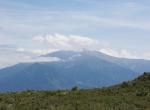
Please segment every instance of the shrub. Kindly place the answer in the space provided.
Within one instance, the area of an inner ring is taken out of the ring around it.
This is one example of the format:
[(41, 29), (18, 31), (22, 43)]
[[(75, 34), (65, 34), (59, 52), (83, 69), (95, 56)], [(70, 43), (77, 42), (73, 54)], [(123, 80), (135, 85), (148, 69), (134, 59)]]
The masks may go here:
[(71, 91), (78, 91), (80, 89), (76, 86), (72, 88)]
[(2, 104), (1, 106), (0, 104), (0, 110), (8, 110), (6, 105)]
[(147, 96), (148, 94), (148, 92), (146, 91), (138, 91), (136, 94), (136, 96)]
[(127, 82), (123, 82), (121, 86), (123, 88), (128, 87), (128, 83)]

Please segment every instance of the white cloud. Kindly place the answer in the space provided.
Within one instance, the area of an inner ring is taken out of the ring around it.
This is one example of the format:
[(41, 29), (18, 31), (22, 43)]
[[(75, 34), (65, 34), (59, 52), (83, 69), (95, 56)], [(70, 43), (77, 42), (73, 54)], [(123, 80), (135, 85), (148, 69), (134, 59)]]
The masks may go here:
[(61, 59), (54, 57), (38, 57), (40, 56), (34, 57), (28, 56), (24, 56), (23, 60), (19, 61), (22, 62), (26, 62), (24, 63), (29, 62), (49, 62), (56, 61), (60, 61)]
[(81, 50), (85, 48), (91, 50), (95, 50), (105, 47), (109, 46), (109, 42), (104, 41), (102, 40), (94, 39), (86, 37), (74, 35), (67, 35), (69, 36), (59, 34), (55, 34), (53, 35), (37, 36), (36, 35), (33, 39), (34, 42), (35, 40), (35, 43), (40, 43), (47, 46), (47, 48), (54, 50)]
[(48, 62), (57, 61), (61, 60), (59, 58), (51, 57), (39, 57), (39, 55), (37, 54), (26, 53), (22, 53), (22, 51), (19, 52), (21, 53), (15, 53), (9, 52), (1, 53), (0, 56), (1, 56), (0, 59), (0, 68), (2, 68), (13, 65), (18, 63), (22, 63), (35, 62)]
[(23, 48), (17, 48), (16, 51), (19, 52), (25, 52), (25, 49)]
[(52, 52), (57, 51), (56, 49), (38, 49), (34, 48), (32, 49), (22, 48), (18, 48), (17, 47), (16, 52), (29, 54), (42, 55)]
[[(124, 58), (141, 59), (150, 59), (150, 54), (148, 54), (148, 52), (142, 54), (140, 53), (134, 52), (136, 51), (131, 51), (127, 49), (115, 49), (109, 42), (98, 39), (97, 39), (86, 37), (74, 35), (68, 35), (54, 34), (54, 35), (36, 36), (33, 38), (34, 44), (39, 43), (44, 46), (45, 45), (47, 49), (47, 51), (45, 50), (35, 50), (34, 54), (35, 53), (42, 53), (44, 54), (58, 50), (70, 50), (79, 51), (84, 49), (93, 50), (99, 51), (108, 55), (114, 56), (117, 57)], [(52, 50), (54, 51), (49, 51)]]
[(116, 50), (112, 48), (102, 48), (104, 49), (100, 49), (99, 51), (108, 55), (115, 56), (115, 57), (126, 58), (139, 59), (140, 57), (141, 56), (137, 54), (139, 53), (134, 52), (130, 52), (130, 51), (126, 49)]
[(150, 52), (146, 52), (142, 54), (141, 57), (141, 58), (148, 59), (150, 60)]
[(41, 36), (37, 36), (32, 39), (35, 41), (37, 41), (41, 43), (44, 42), (45, 39)]

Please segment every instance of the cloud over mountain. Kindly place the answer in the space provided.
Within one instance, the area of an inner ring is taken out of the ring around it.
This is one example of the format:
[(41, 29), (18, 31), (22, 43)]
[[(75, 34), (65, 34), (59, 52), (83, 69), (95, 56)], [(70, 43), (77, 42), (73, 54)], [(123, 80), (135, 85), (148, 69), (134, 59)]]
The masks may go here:
[(106, 47), (110, 44), (108, 42), (97, 39), (81, 36), (75, 35), (65, 35), (59, 34), (55, 34), (53, 35), (37, 36), (36, 35), (33, 39), (33, 41), (35, 41), (42, 44), (46, 45), (50, 48), (52, 49), (65, 50), (75, 50), (90, 49), (94, 50), (97, 49), (95, 50), (105, 47)]
[(94, 50), (102, 52), (109, 55), (117, 57), (130, 58), (138, 59), (139, 58), (144, 58), (149, 59), (148, 54), (140, 54), (134, 51), (131, 52), (130, 50), (126, 49), (116, 49), (108, 42), (103, 40), (90, 37), (81, 36), (77, 35), (71, 35), (53, 34), (47, 34), (49, 35), (37, 36), (33, 37), (33, 40), (34, 44), (37, 44), (41, 46), (46, 47), (42, 50), (33, 50), (33, 53), (38, 52), (42, 54), (43, 53), (47, 53), (59, 50), (69, 50), (80, 51), (86, 49), (90, 50)]

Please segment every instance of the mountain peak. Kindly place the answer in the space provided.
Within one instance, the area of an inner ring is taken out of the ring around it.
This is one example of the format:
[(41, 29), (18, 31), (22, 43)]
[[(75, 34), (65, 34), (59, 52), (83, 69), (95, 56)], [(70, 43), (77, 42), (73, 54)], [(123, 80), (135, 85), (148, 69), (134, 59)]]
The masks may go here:
[(78, 54), (81, 52), (67, 50), (63, 50), (59, 51), (56, 51), (51, 53), (45, 54), (47, 55), (42, 55), (42, 57), (56, 57), (64, 60), (68, 59), (73, 56)]
[(50, 53), (47, 54), (42, 56), (43, 57), (55, 57), (59, 58), (63, 60), (66, 60), (74, 58), (81, 56), (89, 56), (102, 57), (102, 58), (107, 57), (112, 57), (98, 51), (94, 51), (85, 49), (81, 51), (75, 51), (67, 50), (63, 50)]

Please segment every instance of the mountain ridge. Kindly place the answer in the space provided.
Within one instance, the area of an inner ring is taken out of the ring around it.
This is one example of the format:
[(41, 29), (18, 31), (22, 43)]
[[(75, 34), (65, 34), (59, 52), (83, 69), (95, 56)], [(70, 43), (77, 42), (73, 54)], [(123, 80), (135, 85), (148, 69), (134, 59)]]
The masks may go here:
[[(55, 54), (55, 57), (62, 58), (61, 52), (62, 53), (67, 53), (65, 52), (70, 53), (68, 52), (75, 53), (72, 55), (78, 54), (83, 55), (81, 54), (87, 53), (93, 55), (97, 57), (105, 60), (116, 64), (125, 68), (130, 69), (136, 72), (141, 73), (145, 72), (146, 71), (150, 71), (149, 67), (150, 65), (150, 60), (140, 59), (135, 59), (121, 58), (108, 55), (98, 51), (92, 51), (88, 50), (78, 51), (79, 52), (75, 51), (65, 51), (61, 50), (63, 51), (58, 51), (44, 55), (47, 57), (53, 57)], [(71, 57), (70, 55), (68, 58)]]
[[(23, 63), (19, 64), (6, 68), (0, 70), (0, 87), (1, 85), (0, 91), (17, 91), (29, 89), (40, 90), (49, 90), (64, 89), (68, 89), (74, 86), (78, 86), (82, 88), (90, 88), (108, 86), (115, 84), (120, 83), (123, 81), (131, 80), (139, 75), (140, 74), (136, 72), (127, 67), (117, 63), (114, 61), (110, 61), (110, 59), (115, 58), (106, 55), (102, 53), (90, 51), (74, 52), (68, 53), (71, 52), (67, 50), (67, 54), (62, 52), (66, 52), (66, 51), (61, 51), (60, 54), (58, 50), (57, 55), (53, 52), (54, 57), (59, 56), (64, 56), (65, 60), (58, 61), (54, 62), (41, 62)], [(46, 54), (48, 55), (44, 57), (52, 57), (51, 54)], [(112, 59), (115, 60), (117, 59)]]

